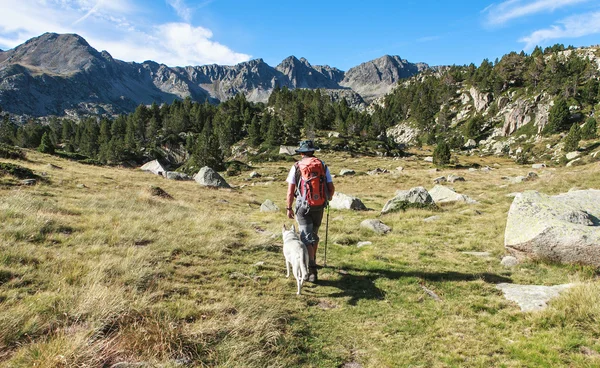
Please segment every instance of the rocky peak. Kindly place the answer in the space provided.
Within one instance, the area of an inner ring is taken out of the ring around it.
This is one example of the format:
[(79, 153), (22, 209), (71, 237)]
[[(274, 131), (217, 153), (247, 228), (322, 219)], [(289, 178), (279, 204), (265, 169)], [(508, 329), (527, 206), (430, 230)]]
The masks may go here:
[(328, 76), (320, 72), (318, 68), (314, 68), (305, 58), (298, 59), (294, 56), (290, 56), (282, 61), (275, 69), (284, 75), (289, 80), (289, 87), (294, 88), (329, 88), (333, 89), (340, 88), (339, 84)]
[(88, 44), (86, 40), (75, 34), (66, 34), (46, 33), (38, 37), (31, 39), (7, 53), (4, 63), (19, 64), (34, 70), (41, 69), (46, 73), (50, 73), (60, 75), (70, 74), (86, 70), (102, 60), (103, 56)]

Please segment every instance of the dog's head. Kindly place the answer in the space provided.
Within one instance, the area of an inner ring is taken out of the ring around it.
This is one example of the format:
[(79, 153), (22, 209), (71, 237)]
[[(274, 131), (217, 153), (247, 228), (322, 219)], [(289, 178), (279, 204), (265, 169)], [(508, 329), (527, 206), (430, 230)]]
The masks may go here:
[(291, 234), (289, 233), (295, 234), (296, 232), (295, 225), (293, 225), (289, 228), (291, 229), (287, 229), (285, 224), (283, 224), (282, 227), (282, 235), (284, 239), (286, 236), (286, 234)]

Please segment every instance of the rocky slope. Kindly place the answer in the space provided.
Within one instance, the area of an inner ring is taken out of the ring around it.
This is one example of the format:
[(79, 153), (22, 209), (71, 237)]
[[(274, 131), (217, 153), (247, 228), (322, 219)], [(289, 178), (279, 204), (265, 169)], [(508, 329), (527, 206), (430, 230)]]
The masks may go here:
[(241, 92), (251, 101), (265, 102), (275, 87), (323, 89), (336, 99), (347, 98), (353, 106), (365, 108), (366, 103), (388, 92), (402, 78), (411, 76), (427, 68), (427, 64), (413, 64), (394, 56), (386, 56), (360, 65), (345, 72), (329, 66), (313, 66), (306, 59), (290, 56), (273, 69), (260, 58), (232, 66), (210, 65), (172, 68), (152, 61), (141, 63), (128, 63), (113, 59), (107, 51), (98, 52), (79, 35), (47, 33), (8, 51), (0, 51), (0, 107), (13, 114), (34, 116), (57, 115), (114, 114), (132, 111), (139, 104), (171, 102), (175, 99), (190, 96), (193, 100), (217, 102), (228, 99)]

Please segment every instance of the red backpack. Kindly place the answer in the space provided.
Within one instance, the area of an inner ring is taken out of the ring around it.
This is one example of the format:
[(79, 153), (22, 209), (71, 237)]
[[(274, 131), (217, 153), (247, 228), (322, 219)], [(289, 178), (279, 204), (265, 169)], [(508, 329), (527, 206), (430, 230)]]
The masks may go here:
[(307, 213), (310, 207), (315, 207), (324, 206), (327, 200), (326, 171), (324, 163), (316, 157), (306, 157), (295, 164), (296, 170), (296, 194), (299, 210), (303, 209)]

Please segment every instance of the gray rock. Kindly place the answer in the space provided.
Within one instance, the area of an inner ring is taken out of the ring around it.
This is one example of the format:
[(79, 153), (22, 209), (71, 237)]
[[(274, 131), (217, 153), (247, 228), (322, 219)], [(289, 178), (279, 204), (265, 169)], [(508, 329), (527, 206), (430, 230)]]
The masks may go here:
[(452, 174), (450, 174), (447, 179), (449, 181), (447, 182), (453, 183), (459, 181), (464, 182), (465, 180), (465, 178), (464, 177)]
[(367, 172), (368, 175), (372, 176), (376, 175), (389, 173), (390, 172), (386, 169), (377, 168), (373, 170)]
[(600, 215), (600, 190), (590, 190), (576, 191), (550, 196), (534, 191), (526, 191), (514, 199), (509, 211), (505, 233), (505, 246), (516, 258), (527, 257), (563, 263), (582, 264), (600, 267), (600, 228), (598, 219)]
[(433, 161), (433, 157), (429, 156), (424, 158), (423, 157), (423, 161), (432, 163)]
[(504, 267), (511, 268), (517, 265), (519, 262), (517, 258), (513, 256), (504, 256), (501, 261), (501, 263)]
[(429, 192), (432, 198), (435, 203), (464, 202), (470, 204), (474, 204), (478, 202), (465, 195), (457, 193), (451, 188), (440, 185), (435, 185)]
[(62, 170), (62, 167), (61, 167), (50, 163), (46, 165), (47, 168), (53, 170)]
[(355, 171), (350, 169), (342, 169), (340, 172), (340, 176), (346, 176), (355, 175)]
[(546, 164), (542, 163), (538, 164), (533, 164), (532, 167), (534, 169), (542, 169), (547, 167)]
[(486, 166), (482, 168), (481, 167), (480, 171), (487, 172), (489, 172), (493, 170), (491, 167), (487, 166)]
[(470, 139), (464, 144), (463, 148), (468, 149), (472, 149), (477, 147), (477, 143), (474, 139)]
[(573, 284), (565, 284), (552, 286), (532, 285), (520, 285), (516, 284), (500, 283), (495, 287), (503, 292), (505, 298), (518, 304), (522, 312), (541, 310), (546, 308), (549, 301), (559, 296), (564, 291), (576, 285)]
[(447, 180), (445, 176), (442, 176), (438, 177), (433, 180), (434, 184), (438, 184), (445, 183)]
[(571, 161), (569, 161), (566, 165), (566, 167), (571, 167), (577, 162), (581, 161), (581, 158), (576, 158), (578, 159), (575, 159)]
[(340, 133), (338, 132), (332, 131), (328, 133), (328, 137), (331, 138), (336, 138), (340, 137)]
[(431, 196), (424, 187), (415, 187), (408, 190), (399, 190), (395, 192), (395, 197), (389, 200), (384, 206), (380, 214), (385, 214), (405, 209), (409, 207), (422, 207), (435, 204)]
[(78, 184), (77, 183), (76, 188), (80, 189), (84, 189), (88, 187), (84, 184), (80, 184), (82, 183)]
[(194, 180), (199, 184), (203, 186), (221, 188), (230, 188), (230, 185), (215, 171), (211, 167), (206, 166), (201, 168), (199, 172), (194, 176)]
[(262, 175), (259, 173), (255, 171), (252, 171), (249, 175), (250, 178), (260, 178)]
[(172, 180), (182, 180), (180, 181), (187, 180), (191, 180), (191, 179), (188, 174), (178, 172), (168, 171), (164, 173), (164, 177), (167, 179)]
[(391, 231), (392, 229), (379, 220), (377, 219), (368, 219), (361, 222), (360, 227), (363, 228), (367, 229), (374, 232), (378, 234), (385, 234)]
[(329, 204), (331, 208), (341, 210), (366, 210), (366, 207), (359, 198), (354, 197), (338, 192), (336, 192), (333, 197)]
[(289, 155), (291, 156), (296, 155), (295, 149), (296, 151), (297, 147), (295, 146), (286, 146), (282, 145), (279, 150), (279, 154)]
[(372, 245), (372, 242), (368, 241), (362, 241), (357, 243), (357, 247), (360, 248), (364, 246)]
[(400, 166), (399, 166), (395, 169), (398, 171), (403, 171), (404, 169), (404, 167)]
[(423, 222), (434, 222), (440, 219), (440, 216), (436, 216), (438, 215), (434, 216), (431, 216), (424, 219), (423, 218)]
[(469, 255), (482, 258), (487, 258), (491, 257), (491, 253), (490, 252), (486, 252), (468, 251), (463, 251), (462, 254)]
[(573, 151), (566, 154), (567, 161), (568, 160), (573, 160), (581, 155), (580, 152), (576, 151)]
[(30, 185), (35, 185), (37, 183), (36, 179), (25, 179), (20, 181), (21, 185), (32, 186)]
[(277, 212), (279, 211), (279, 207), (269, 199), (267, 199), (261, 204), (260, 208), (260, 212)]
[(488, 107), (493, 100), (493, 97), (491, 93), (486, 93), (478, 91), (475, 87), (471, 87), (469, 91), (470, 94), (473, 99), (473, 103), (477, 112), (481, 112), (488, 108)]

